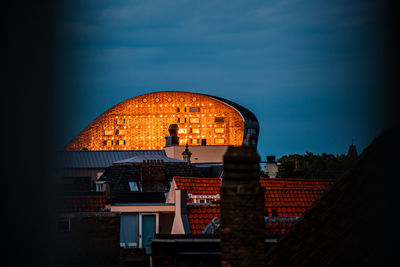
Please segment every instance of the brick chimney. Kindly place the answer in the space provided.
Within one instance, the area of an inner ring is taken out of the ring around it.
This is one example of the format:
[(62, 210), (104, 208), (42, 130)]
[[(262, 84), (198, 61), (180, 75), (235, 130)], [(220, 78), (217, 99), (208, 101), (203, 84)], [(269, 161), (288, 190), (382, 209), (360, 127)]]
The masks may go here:
[(224, 156), (224, 173), (221, 190), (221, 234), (221, 266), (263, 266), (265, 253), (264, 246), (264, 194), (263, 189), (259, 183), (259, 166), (260, 158), (254, 146), (244, 146), (240, 147), (230, 147)]
[(163, 160), (148, 160), (143, 162), (141, 168), (141, 181), (143, 192), (164, 192), (165, 183), (166, 177), (166, 169)]

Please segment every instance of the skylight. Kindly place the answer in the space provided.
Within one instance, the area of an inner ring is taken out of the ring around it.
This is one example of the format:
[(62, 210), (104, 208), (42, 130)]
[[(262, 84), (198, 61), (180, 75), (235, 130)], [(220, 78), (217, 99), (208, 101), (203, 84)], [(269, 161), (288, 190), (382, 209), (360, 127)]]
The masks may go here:
[(139, 191), (138, 187), (137, 182), (130, 181), (132, 182), (129, 182), (130, 191)]

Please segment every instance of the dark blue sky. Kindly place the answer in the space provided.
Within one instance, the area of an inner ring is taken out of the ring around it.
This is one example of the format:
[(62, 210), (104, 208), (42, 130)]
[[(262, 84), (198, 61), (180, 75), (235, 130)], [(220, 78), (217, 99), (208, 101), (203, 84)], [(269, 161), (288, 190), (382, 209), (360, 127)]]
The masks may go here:
[(361, 152), (381, 130), (379, 123), (379, 96), (377, 92), (380, 82), (378, 78), (382, 68), (380, 59), (382, 55), (375, 1), (298, 1), (294, 0), (268, 1), (98, 1), (69, 1), (67, 6), (60, 6), (61, 25), (60, 34), (62, 41), (61, 54), (64, 93), (60, 96), (62, 134), (59, 142), (62, 147), (100, 114), (122, 101), (149, 92), (167, 90), (179, 90), (211, 94), (232, 100), (250, 109), (258, 117), (261, 129), (258, 149), (261, 156), (311, 152), (346, 153), (352, 137)]

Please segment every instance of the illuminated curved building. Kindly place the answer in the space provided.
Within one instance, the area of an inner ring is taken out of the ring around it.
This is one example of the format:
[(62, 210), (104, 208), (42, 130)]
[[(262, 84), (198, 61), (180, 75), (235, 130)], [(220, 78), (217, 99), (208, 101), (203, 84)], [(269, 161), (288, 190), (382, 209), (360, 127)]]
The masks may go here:
[(252, 112), (237, 104), (222, 98), (203, 94), (175, 91), (164, 91), (141, 95), (122, 102), (109, 109), (97, 118), (79, 134), (66, 146), (64, 150), (158, 150), (165, 147), (165, 136), (169, 135), (168, 128), (170, 124), (176, 124), (180, 127), (178, 133), (180, 146), (187, 143), (191, 146), (202, 146), (229, 145), (240, 146), (245, 142), (247, 135), (250, 134), (254, 143), (257, 144), (259, 129), (258, 121)]

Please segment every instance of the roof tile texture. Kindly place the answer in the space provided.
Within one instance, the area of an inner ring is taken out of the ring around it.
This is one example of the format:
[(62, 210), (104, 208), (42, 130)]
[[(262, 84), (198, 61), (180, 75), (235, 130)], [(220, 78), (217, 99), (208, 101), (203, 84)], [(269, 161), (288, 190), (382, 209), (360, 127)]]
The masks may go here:
[[(328, 179), (282, 179), (260, 178), (260, 185), (264, 188), (265, 206), (265, 216), (272, 217), (301, 217), (304, 213), (329, 187), (335, 181)], [(188, 203), (193, 203), (188, 194), (196, 195), (215, 195), (220, 194), (221, 178), (178, 177), (174, 177), (177, 188), (186, 190), (188, 195), (187, 199)], [(202, 204), (196, 205), (188, 205), (188, 215), (190, 227), (193, 234), (200, 234), (214, 217), (219, 217), (220, 208), (218, 204)], [(266, 223), (265, 234), (283, 234), (292, 226), (293, 222), (278, 221)]]

